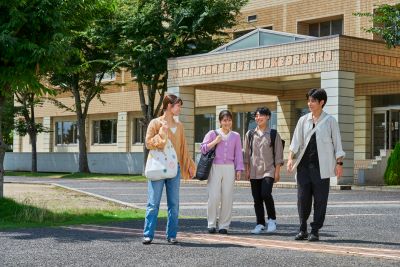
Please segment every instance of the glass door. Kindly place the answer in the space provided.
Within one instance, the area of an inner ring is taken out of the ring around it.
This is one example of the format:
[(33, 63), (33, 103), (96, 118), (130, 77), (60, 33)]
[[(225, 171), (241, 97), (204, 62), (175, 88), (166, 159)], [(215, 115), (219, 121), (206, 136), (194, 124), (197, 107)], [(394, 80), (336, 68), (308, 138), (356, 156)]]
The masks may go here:
[(393, 110), (393, 109), (388, 111), (389, 115), (389, 124), (390, 126), (388, 130), (389, 130), (389, 141), (390, 139), (389, 145), (389, 149), (394, 149), (395, 145), (400, 141), (400, 133), (399, 129), (400, 125), (400, 110)]
[(373, 117), (373, 156), (379, 156), (380, 154), (380, 150), (386, 150), (388, 147), (388, 142), (386, 126), (387, 124), (387, 112), (385, 111), (381, 111), (377, 112), (374, 112)]

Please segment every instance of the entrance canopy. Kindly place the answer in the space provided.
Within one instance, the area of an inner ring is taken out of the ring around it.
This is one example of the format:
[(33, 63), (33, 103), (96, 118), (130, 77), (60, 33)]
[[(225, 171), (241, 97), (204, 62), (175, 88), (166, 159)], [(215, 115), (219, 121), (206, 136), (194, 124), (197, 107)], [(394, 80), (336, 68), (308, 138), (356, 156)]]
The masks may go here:
[(189, 86), (199, 89), (249, 93), (281, 96), (287, 94), (293, 96), (293, 90), (297, 90), (321, 86), (321, 73), (333, 71), (343, 71), (355, 73), (356, 90), (360, 84), (360, 95), (365, 89), (367, 84), (373, 86), (384, 83), (396, 83), (400, 81), (400, 49), (387, 49), (384, 43), (370, 40), (338, 35), (317, 38), (308, 36), (285, 33), (261, 29), (257, 29), (235, 40), (208, 53), (204, 54), (169, 59), (168, 66), (169, 73), (168, 86), (173, 87)]

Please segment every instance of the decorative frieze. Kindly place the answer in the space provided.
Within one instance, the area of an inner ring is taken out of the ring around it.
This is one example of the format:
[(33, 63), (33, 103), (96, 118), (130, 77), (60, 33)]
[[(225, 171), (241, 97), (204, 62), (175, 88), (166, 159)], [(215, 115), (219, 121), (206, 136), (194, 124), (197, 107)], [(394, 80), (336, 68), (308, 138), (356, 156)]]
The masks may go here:
[(194, 67), (170, 70), (170, 76), (175, 79), (176, 78), (213, 75), (217, 74), (235, 72), (241, 72), (272, 68), (293, 66), (294, 65), (302, 65), (320, 62), (332, 61), (332, 49), (327, 51), (322, 51), (299, 54), (267, 58), (262, 58), (251, 60), (238, 61), (202, 66), (198, 66)]

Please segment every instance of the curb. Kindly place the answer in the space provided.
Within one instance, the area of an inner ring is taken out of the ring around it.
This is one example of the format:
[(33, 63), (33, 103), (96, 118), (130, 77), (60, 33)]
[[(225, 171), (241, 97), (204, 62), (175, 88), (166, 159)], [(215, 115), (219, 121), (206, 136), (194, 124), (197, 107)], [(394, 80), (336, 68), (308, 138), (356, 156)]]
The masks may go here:
[(123, 206), (129, 207), (131, 208), (140, 209), (139, 207), (133, 204), (125, 202), (110, 198), (100, 195), (93, 193), (88, 192), (62, 185), (55, 183), (51, 183), (51, 185), (66, 189), (72, 191), (87, 195), (103, 200), (119, 204)]
[[(274, 184), (274, 188), (289, 189), (297, 189), (297, 183), (295, 182), (279, 182)], [(193, 184), (205, 186), (207, 185), (207, 181), (202, 181), (193, 179), (191, 180), (181, 180), (181, 183), (188, 184)], [(331, 191), (332, 190), (352, 190), (352, 185), (336, 185), (334, 186), (330, 186)], [(235, 186), (238, 187), (248, 187), (250, 188), (251, 186), (249, 181), (235, 181)]]
[[(387, 186), (370, 186), (348, 185), (337, 185), (335, 186), (330, 186), (330, 190), (343, 190), (366, 191), (372, 191), (393, 192), (400, 192), (400, 186), (391, 187)], [(274, 184), (274, 188), (291, 189), (296, 189), (298, 185), (294, 182), (279, 182)], [(32, 184), (39, 184), (46, 185), (53, 184), (61, 187), (65, 187), (58, 184), (49, 182), (37, 181), (15, 181), (17, 182), (9, 181), (4, 181), (4, 183), (9, 183)], [(201, 181), (193, 179), (189, 180), (183, 180), (182, 178), (181, 183), (186, 184), (191, 184), (205, 186), (207, 185), (207, 181)], [(247, 181), (235, 181), (235, 187), (250, 187), (250, 183)], [(126, 205), (130, 207), (131, 204), (123, 202), (122, 201), (121, 205)], [(93, 195), (96, 197), (103, 198), (102, 196), (98, 195)], [(67, 188), (71, 190), (76, 190), (72, 188)], [(78, 180), (83, 180), (82, 178)], [(87, 192), (80, 192), (83, 193)], [(86, 179), (89, 180), (91, 179)], [(145, 183), (147, 182), (142, 182)]]

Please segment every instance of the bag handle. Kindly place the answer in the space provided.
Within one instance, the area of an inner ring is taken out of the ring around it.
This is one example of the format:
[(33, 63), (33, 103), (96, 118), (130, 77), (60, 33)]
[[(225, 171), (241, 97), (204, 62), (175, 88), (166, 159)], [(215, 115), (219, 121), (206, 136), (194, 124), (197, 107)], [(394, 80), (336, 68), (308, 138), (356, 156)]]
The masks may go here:
[[(213, 130), (216, 135), (217, 138), (218, 134), (217, 130)], [(213, 147), (213, 151), (217, 149), (216, 148), (218, 144), (217, 144)], [(215, 140), (215, 139), (214, 138), (214, 140)]]
[(304, 154), (310, 140), (313, 134), (315, 133), (319, 126), (323, 124), (323, 123), (331, 116), (327, 114), (312, 130), (308, 135), (306, 139), (306, 140), (305, 144), (298, 157), (294, 165), (293, 165), (292, 169), (293, 171), (297, 167), (300, 162), (300, 161)]

